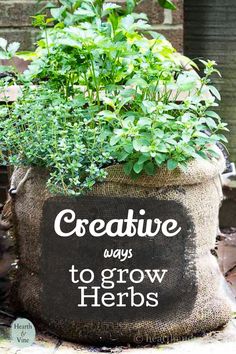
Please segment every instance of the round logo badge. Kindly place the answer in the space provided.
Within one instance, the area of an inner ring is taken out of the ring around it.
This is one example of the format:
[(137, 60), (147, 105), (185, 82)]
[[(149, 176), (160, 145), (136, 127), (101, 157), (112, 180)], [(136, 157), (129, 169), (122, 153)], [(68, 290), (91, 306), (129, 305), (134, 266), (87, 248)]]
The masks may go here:
[(12, 323), (11, 328), (11, 338), (12, 344), (20, 348), (28, 347), (32, 345), (33, 344), (35, 340), (36, 334), (35, 328), (32, 322), (27, 319), (23, 318), (18, 318)]

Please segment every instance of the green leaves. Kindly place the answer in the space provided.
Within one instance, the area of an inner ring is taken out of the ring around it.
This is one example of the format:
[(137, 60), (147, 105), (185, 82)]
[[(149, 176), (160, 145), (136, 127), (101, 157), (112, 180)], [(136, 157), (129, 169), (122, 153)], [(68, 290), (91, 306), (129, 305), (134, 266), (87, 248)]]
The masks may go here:
[(75, 15), (82, 19), (95, 17), (96, 15), (96, 13), (90, 8), (81, 8), (77, 9), (74, 13), (74, 15)]
[[(16, 79), (10, 74), (0, 81), (0, 89), (15, 82), (23, 84), (23, 94), (15, 104), (1, 107), (0, 120), (1, 161), (5, 163), (29, 166), (34, 164), (51, 170), (48, 185), (53, 193), (63, 193), (69, 195), (78, 195), (93, 187), (96, 182), (105, 180), (107, 166), (118, 163), (123, 164), (124, 172), (133, 178), (137, 178), (141, 175), (153, 175), (164, 166), (171, 171), (177, 168), (185, 169), (192, 158), (217, 158), (213, 147), (216, 142), (226, 142), (223, 132), (228, 129), (213, 108), (220, 96), (216, 88), (212, 86), (210, 77), (212, 73), (217, 73), (215, 61), (201, 61), (205, 73), (201, 78), (194, 70), (198, 69), (197, 65), (189, 59), (177, 53), (171, 45), (163, 36), (150, 32), (152, 39), (148, 39), (142, 32), (149, 28), (146, 15), (132, 12), (138, 1), (129, 0), (121, 7), (113, 3), (106, 3), (102, 0), (59, 0), (47, 6), (54, 18), (48, 18), (44, 15), (34, 16), (34, 25), (42, 29), (35, 52), (18, 52), (19, 43), (8, 44), (5, 39), (0, 38), (0, 59), (11, 59), (15, 56), (27, 60), (31, 60), (28, 70), (22, 75), (16, 74)], [(175, 8), (173, 1), (159, 1), (160, 5), (168, 9)], [(12, 66), (0, 66), (0, 71), (12, 71)], [(179, 95), (184, 98), (179, 102)]]
[(143, 117), (139, 119), (137, 123), (138, 126), (143, 127), (147, 126), (150, 127), (152, 123), (152, 120), (151, 119), (146, 117)]
[(67, 37), (58, 39), (58, 44), (59, 44), (72, 47), (77, 48), (82, 48), (82, 45), (80, 41), (77, 41), (72, 38), (69, 38), (69, 36)]
[(2, 59), (3, 60), (7, 60), (11, 58), (8, 53), (4, 51), (0, 51), (0, 61)]
[(173, 1), (169, 0), (158, 0), (159, 5), (163, 7), (164, 8), (172, 10), (175, 10), (176, 8), (176, 7)]
[(221, 98), (219, 91), (215, 88), (217, 87), (211, 86), (213, 85), (208, 85), (208, 87), (212, 94), (213, 94), (220, 102)]
[(204, 113), (209, 117), (211, 117), (215, 119), (220, 120), (220, 117), (216, 112), (212, 111), (208, 111), (208, 110)]
[(116, 135), (115, 135), (111, 137), (110, 144), (112, 146), (116, 145), (120, 139), (120, 137)]
[(127, 162), (124, 166), (124, 171), (126, 175), (130, 175), (133, 168), (133, 161), (131, 161)]
[(142, 162), (141, 164), (138, 162), (136, 162), (133, 167), (134, 172), (137, 174), (138, 174), (143, 170), (143, 166)]
[(0, 37), (0, 48), (4, 51), (6, 51), (7, 44), (7, 40), (3, 38)]
[(156, 104), (153, 102), (146, 100), (145, 99), (142, 103), (142, 108), (144, 113), (153, 113), (157, 108)]
[(144, 170), (147, 174), (148, 175), (152, 176), (153, 175), (155, 174), (155, 166), (153, 162), (149, 162), (144, 165)]
[(167, 162), (167, 169), (169, 170), (173, 170), (178, 166), (178, 162), (172, 159), (169, 159)]
[(10, 43), (7, 50), (9, 54), (10, 53), (13, 57), (19, 48), (20, 46), (20, 43), (16, 42), (12, 42), (14, 43)]
[(66, 7), (64, 6), (57, 8), (52, 8), (51, 10), (51, 14), (53, 17), (55, 19), (59, 21), (62, 19), (62, 15), (64, 11), (65, 13)]
[(129, 14), (133, 12), (135, 8), (137, 1), (138, 0), (127, 0), (126, 3), (126, 13)]
[(134, 23), (135, 20), (133, 16), (129, 14), (129, 15), (126, 16), (121, 19), (121, 24), (122, 28), (126, 30), (128, 32), (129, 32)]
[[(136, 22), (137, 16), (133, 15), (135, 14), (128, 14), (128, 15), (122, 18), (120, 24), (121, 24), (121, 28), (126, 32), (124, 33), (132, 33), (138, 30), (143, 31), (145, 31), (151, 28), (151, 27), (147, 22), (146, 20), (139, 19)], [(141, 15), (139, 16), (143, 17)]]
[(189, 91), (193, 90), (196, 86), (197, 84), (197, 80), (196, 73), (194, 72), (190, 72), (186, 71), (186, 72), (180, 74), (177, 79), (176, 83), (179, 90), (182, 91)]
[(15, 69), (11, 66), (4, 65), (0, 65), (0, 73), (9, 72), (15, 71), (13, 70)]
[(8, 60), (14, 57), (16, 53), (20, 46), (20, 43), (16, 42), (13, 42), (8, 45), (8, 43), (4, 38), (0, 38), (0, 59), (6, 59)]
[(144, 137), (143, 138), (139, 137), (141, 138), (137, 138), (133, 140), (133, 146), (136, 151), (140, 151), (140, 152), (144, 153), (149, 151), (149, 147), (150, 143), (148, 139)]
[(114, 11), (112, 10), (119, 9), (122, 7), (120, 5), (112, 3), (104, 3), (102, 9), (102, 17), (104, 17), (111, 13), (112, 12)]
[(34, 27), (38, 27), (43, 29), (43, 28), (47, 27), (47, 23), (46, 16), (47, 15), (39, 14), (35, 16), (32, 16), (32, 24)]
[(38, 58), (38, 57), (37, 53), (29, 51), (21, 51), (16, 53), (16, 57), (17, 57), (24, 60), (29, 61), (33, 60), (34, 59)]

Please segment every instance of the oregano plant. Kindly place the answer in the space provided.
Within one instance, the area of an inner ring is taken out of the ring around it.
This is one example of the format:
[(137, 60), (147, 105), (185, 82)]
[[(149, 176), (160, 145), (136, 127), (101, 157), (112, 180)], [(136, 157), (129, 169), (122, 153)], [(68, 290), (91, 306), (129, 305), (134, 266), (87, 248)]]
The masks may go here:
[[(33, 52), (20, 52), (18, 43), (9, 43), (4, 39), (0, 38), (0, 59), (7, 59), (9, 63), (6, 67), (0, 67), (1, 72), (5, 71), (5, 75), (0, 79), (0, 92), (14, 84), (20, 85), (21, 93), (17, 101), (10, 105), (6, 95), (5, 104), (0, 106), (0, 163), (18, 166), (35, 166), (46, 168), (49, 172), (48, 186), (53, 193), (60, 193), (68, 195), (78, 195), (91, 188), (96, 182), (103, 181), (106, 177), (106, 166), (118, 163), (124, 165), (124, 173), (136, 179), (143, 174), (154, 175), (159, 167), (164, 166), (170, 170), (185, 169), (189, 161), (196, 158), (212, 159), (218, 156), (213, 146), (218, 142), (227, 142), (222, 132), (228, 129), (214, 110), (220, 99), (219, 91), (211, 84), (211, 74), (218, 73), (215, 61), (201, 60), (205, 73), (201, 78), (197, 73), (198, 68), (196, 63), (176, 52), (170, 43), (161, 35), (153, 31), (145, 14), (135, 12), (136, 0), (129, 1), (123, 6), (98, 0), (61, 0), (48, 4), (42, 11), (49, 11), (51, 15), (47, 16), (42, 12), (33, 17), (33, 24), (40, 29), (40, 37)], [(22, 75), (15, 70), (12, 59), (15, 56), (32, 62)], [(171, 1), (159, 1), (160, 5), (171, 10), (175, 7)]]

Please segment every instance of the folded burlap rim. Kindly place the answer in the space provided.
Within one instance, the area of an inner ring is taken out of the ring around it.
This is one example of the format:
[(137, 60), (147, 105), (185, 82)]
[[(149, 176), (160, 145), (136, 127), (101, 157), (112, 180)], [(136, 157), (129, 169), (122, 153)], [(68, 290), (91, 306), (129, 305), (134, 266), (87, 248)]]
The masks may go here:
[(214, 150), (219, 154), (219, 158), (214, 158), (207, 160), (200, 157), (198, 159), (194, 159), (189, 162), (185, 171), (184, 171), (179, 168), (169, 171), (165, 166), (157, 168), (155, 175), (151, 176), (146, 175), (142, 175), (136, 179), (133, 179), (125, 174), (123, 168), (123, 164), (118, 164), (110, 166), (106, 168), (107, 176), (104, 182), (111, 182), (119, 184), (154, 187), (158, 188), (170, 186), (185, 185), (191, 185), (201, 183), (213, 178), (222, 173), (225, 169), (225, 159), (222, 153), (219, 148), (215, 147), (214, 146)]
[[(109, 166), (105, 168), (107, 175), (105, 179), (102, 183), (111, 182), (117, 184), (129, 185), (146, 187), (159, 188), (171, 186), (191, 185), (203, 183), (220, 175), (226, 169), (226, 164), (224, 156), (220, 149), (216, 146), (212, 147), (219, 156), (218, 158), (212, 158), (207, 160), (200, 157), (196, 159), (193, 159), (188, 162), (186, 170), (182, 170), (179, 168), (169, 171), (166, 166), (157, 167), (155, 175), (149, 176), (147, 174), (143, 174), (135, 179), (132, 178), (124, 173), (123, 164), (117, 164)], [(11, 188), (22, 189), (20, 187), (30, 178), (32, 178), (36, 173), (39, 178), (49, 177), (49, 172), (46, 168), (38, 167), (22, 167), (21, 170), (25, 172), (25, 176), (22, 176), (22, 181), (16, 183), (14, 176), (11, 180)]]

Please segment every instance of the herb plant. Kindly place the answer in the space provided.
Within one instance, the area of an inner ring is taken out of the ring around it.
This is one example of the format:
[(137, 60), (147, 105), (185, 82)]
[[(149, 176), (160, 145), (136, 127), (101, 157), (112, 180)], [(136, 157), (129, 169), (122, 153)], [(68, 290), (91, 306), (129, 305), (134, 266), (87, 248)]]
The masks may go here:
[[(15, 74), (7, 74), (1, 81), (2, 91), (7, 86), (17, 83), (22, 86), (22, 93), (16, 102), (11, 105), (7, 101), (0, 108), (0, 125), (1, 163), (19, 166), (39, 166), (48, 169), (50, 174), (48, 185), (53, 192), (69, 195), (77, 195), (91, 188), (97, 182), (106, 179), (106, 167), (119, 162), (124, 165), (124, 172), (134, 178), (144, 174), (153, 175), (159, 167), (165, 165), (170, 171), (178, 168), (185, 169), (189, 160), (196, 158), (218, 158), (213, 146), (217, 141), (227, 141), (220, 131), (228, 129), (214, 110), (220, 97), (215, 87), (211, 85), (210, 76), (217, 72), (214, 61), (200, 61), (204, 68), (204, 76), (200, 78), (196, 72), (198, 66), (189, 59), (177, 53), (170, 43), (162, 36), (152, 31), (145, 14), (134, 13), (135, 0), (127, 1), (125, 8), (113, 3), (106, 3), (102, 0), (58, 0), (58, 6), (47, 4), (51, 17), (40, 14), (33, 18), (34, 25), (41, 29), (35, 52), (18, 52), (18, 43), (8, 44), (4, 39), (0, 39), (0, 58), (9, 59), (9, 65), (4, 70)], [(28, 69), (22, 74), (17, 73), (10, 63), (14, 56), (32, 61)], [(173, 2), (160, 0), (160, 4), (168, 8), (174, 8)]]

